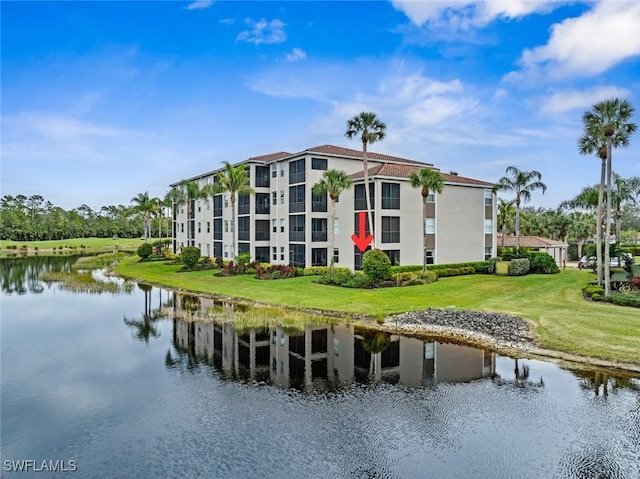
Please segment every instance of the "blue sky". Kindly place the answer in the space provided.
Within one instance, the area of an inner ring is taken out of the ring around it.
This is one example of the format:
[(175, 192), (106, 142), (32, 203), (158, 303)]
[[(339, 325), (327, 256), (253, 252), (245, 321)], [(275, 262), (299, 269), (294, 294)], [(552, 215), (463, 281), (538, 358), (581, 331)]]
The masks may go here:
[[(581, 115), (596, 102), (613, 97), (627, 98), (640, 111), (640, 2), (620, 0), (558, 2), (539, 0), (475, 1), (471, 0), (343, 2), (241, 2), (200, 0), (193, 2), (39, 2), (1, 2), (2, 195), (39, 194), (62, 208), (126, 204), (141, 191), (163, 197), (170, 183), (217, 168), (222, 161), (234, 162), (277, 151), (295, 152), (326, 143), (360, 149), (360, 142), (344, 138), (345, 121), (362, 110), (375, 111), (387, 125), (387, 139), (371, 146), (370, 150), (432, 163), (443, 171), (495, 182), (509, 165), (540, 171), (548, 188), (546, 195), (533, 194), (531, 206), (552, 207), (576, 195), (582, 187), (599, 182), (599, 159), (578, 155), (576, 144), (582, 130)], [(625, 177), (640, 176), (640, 133), (635, 133), (629, 148), (614, 151), (614, 171)]]

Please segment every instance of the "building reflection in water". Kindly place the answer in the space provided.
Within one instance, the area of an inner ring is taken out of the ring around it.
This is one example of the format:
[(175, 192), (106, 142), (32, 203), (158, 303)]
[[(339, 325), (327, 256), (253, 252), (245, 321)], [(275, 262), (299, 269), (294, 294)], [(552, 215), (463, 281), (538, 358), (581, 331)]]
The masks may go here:
[[(464, 382), (495, 375), (495, 352), (461, 345), (428, 341), (345, 325), (309, 325), (299, 329), (277, 327), (266, 329), (255, 328), (240, 330), (228, 323), (223, 324), (213, 321), (187, 321), (174, 318), (174, 345), (180, 351), (187, 354), (190, 360), (203, 361), (230, 377), (263, 382), (285, 388), (322, 391), (335, 389), (353, 384), (374, 382), (397, 383), (410, 387), (430, 386), (440, 382)], [(202, 299), (220, 309), (220, 303), (213, 304), (212, 300)]]

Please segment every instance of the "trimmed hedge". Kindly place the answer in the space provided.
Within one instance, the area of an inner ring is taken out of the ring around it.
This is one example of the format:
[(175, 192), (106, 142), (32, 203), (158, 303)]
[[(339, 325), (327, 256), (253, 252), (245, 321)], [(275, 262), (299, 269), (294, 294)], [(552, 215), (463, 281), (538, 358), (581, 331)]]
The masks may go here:
[(529, 259), (525, 258), (515, 258), (510, 261), (509, 265), (508, 276), (515, 276), (526, 275), (530, 270), (530, 263)]
[(631, 307), (640, 308), (640, 294), (617, 294), (615, 295), (607, 296), (603, 298), (605, 301), (610, 302), (617, 305), (623, 306), (627, 306)]
[[(427, 270), (436, 271), (440, 269), (457, 269), (467, 267), (473, 267), (476, 274), (477, 273), (485, 274), (490, 273), (491, 260), (487, 261), (469, 262), (460, 263), (440, 264), (428, 265)], [(423, 267), (422, 265), (403, 265), (399, 266), (391, 266), (391, 273), (414, 272), (421, 271)]]
[(468, 266), (467, 267), (453, 268), (446, 268), (436, 269), (434, 272), (438, 278), (443, 277), (459, 276), (460, 275), (475, 274), (476, 271), (474, 267)]
[[(304, 268), (303, 276), (320, 276), (324, 274), (329, 272), (329, 266), (315, 266), (313, 267), (308, 267)], [(348, 272), (350, 268), (344, 267), (334, 267), (334, 271), (339, 271)]]

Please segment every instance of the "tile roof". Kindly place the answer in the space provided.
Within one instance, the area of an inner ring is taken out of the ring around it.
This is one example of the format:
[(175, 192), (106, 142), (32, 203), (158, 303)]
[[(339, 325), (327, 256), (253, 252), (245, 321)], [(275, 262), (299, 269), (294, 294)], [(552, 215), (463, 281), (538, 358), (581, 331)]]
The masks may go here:
[(282, 151), (280, 152), (272, 153), (258, 156), (249, 158), (247, 161), (264, 162), (268, 162), (278, 160), (292, 155), (291, 153)]
[[(527, 247), (539, 247), (562, 246), (568, 246), (568, 243), (560, 240), (555, 240), (543, 237), (520, 235), (520, 246)], [(505, 235), (504, 242), (505, 247), (516, 247), (516, 240), (515, 236), (509, 235)], [(499, 245), (502, 245), (502, 235), (498, 233), (497, 237)]]
[[(362, 157), (362, 151), (331, 145), (323, 145), (306, 149), (304, 152), (313, 153), (317, 153), (361, 159)], [(432, 164), (384, 154), (368, 151), (366, 156), (370, 159), (379, 161), (400, 163), (427, 166), (433, 166)]]
[[(386, 163), (369, 169), (368, 174), (370, 178), (377, 177), (382, 177), (404, 179), (408, 179), (411, 173), (419, 171), (421, 168), (417, 166), (400, 164)], [(456, 175), (441, 173), (446, 184), (473, 185), (487, 187), (492, 187), (494, 183), (490, 183), (483, 181)], [(364, 178), (364, 171), (360, 171), (349, 176), (350, 179), (356, 181)]]

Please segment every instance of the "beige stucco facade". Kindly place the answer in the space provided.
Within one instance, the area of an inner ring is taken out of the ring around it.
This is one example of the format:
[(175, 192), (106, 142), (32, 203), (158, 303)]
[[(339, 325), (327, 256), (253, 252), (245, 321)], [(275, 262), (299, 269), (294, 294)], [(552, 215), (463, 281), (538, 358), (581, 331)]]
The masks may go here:
[[(299, 267), (327, 265), (333, 253), (338, 265), (358, 270), (362, 253), (356, 249), (351, 237), (359, 228), (359, 211), (364, 211), (364, 187), (361, 152), (325, 145), (294, 154), (283, 152), (250, 159), (242, 163), (248, 167), (254, 195), (237, 202), (237, 252), (249, 252), (254, 259), (275, 264), (292, 264)], [(495, 254), (495, 197), (491, 192), (492, 183), (442, 173), (445, 183), (444, 191), (429, 198), (427, 213), (428, 262), (440, 264), (483, 260)], [(373, 186), (374, 246), (387, 252), (396, 264), (423, 264), (423, 201), (420, 189), (410, 187), (409, 174), (422, 168), (435, 168), (429, 164), (369, 152), (369, 179)], [(193, 245), (198, 246), (204, 256), (232, 259), (234, 255), (231, 230), (232, 220), (231, 202), (227, 192), (214, 198), (193, 201), (192, 224), (188, 229), (186, 204), (174, 207), (174, 247), (177, 252), (182, 246)], [(327, 169), (342, 170), (353, 178), (353, 187), (343, 192), (337, 204), (334, 225), (330, 224), (330, 200), (314, 201), (312, 189)], [(214, 182), (219, 169), (188, 179), (203, 185)], [(329, 251), (330, 230), (334, 229), (334, 251)], [(191, 230), (191, 240), (187, 238), (187, 230)]]

